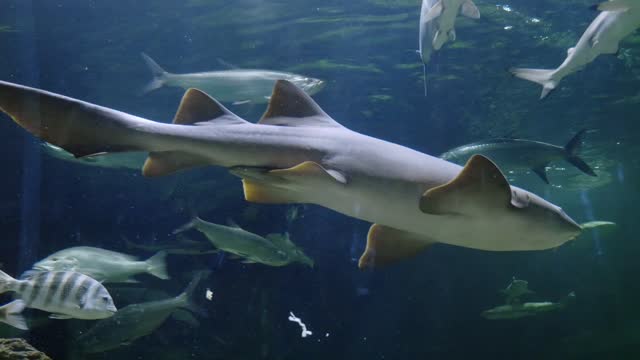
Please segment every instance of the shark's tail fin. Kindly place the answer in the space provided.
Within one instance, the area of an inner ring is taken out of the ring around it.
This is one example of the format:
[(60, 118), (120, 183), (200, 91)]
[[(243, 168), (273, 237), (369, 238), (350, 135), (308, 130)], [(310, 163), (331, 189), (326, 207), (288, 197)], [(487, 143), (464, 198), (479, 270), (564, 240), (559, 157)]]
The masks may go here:
[(541, 69), (519, 68), (511, 68), (509, 71), (516, 77), (537, 83), (543, 86), (540, 98), (541, 99), (545, 98), (552, 90), (556, 88), (560, 80), (554, 78), (556, 71), (555, 69)]
[(170, 279), (167, 270), (166, 259), (167, 253), (164, 251), (160, 251), (150, 258), (146, 260), (147, 268), (147, 272), (152, 275), (161, 279), (165, 280)]
[(168, 73), (150, 57), (144, 53), (140, 53), (143, 59), (152, 73), (153, 78), (142, 90), (142, 94), (145, 94), (161, 87), (165, 84)]
[(21, 300), (15, 300), (1, 307), (0, 308), (0, 321), (22, 330), (28, 330), (28, 327), (24, 318), (21, 313), (26, 306), (25, 302)]
[(583, 138), (587, 130), (583, 129), (576, 134), (565, 146), (565, 157), (567, 161), (573, 165), (586, 174), (596, 177), (597, 175), (589, 165), (577, 155), (583, 142)]

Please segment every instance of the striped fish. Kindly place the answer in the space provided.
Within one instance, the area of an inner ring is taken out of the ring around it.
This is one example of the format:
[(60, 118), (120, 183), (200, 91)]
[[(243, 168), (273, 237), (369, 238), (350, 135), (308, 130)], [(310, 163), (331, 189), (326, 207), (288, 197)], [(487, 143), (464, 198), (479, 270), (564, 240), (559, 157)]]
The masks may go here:
[(28, 330), (28, 327), (24, 318), (21, 314), (25, 307), (24, 301), (20, 300), (17, 300), (0, 307), (0, 322), (5, 323), (22, 330)]
[(68, 271), (46, 272), (33, 272), (22, 279), (15, 279), (0, 270), (0, 293), (9, 292), (15, 292), (17, 298), (25, 302), (26, 307), (37, 309), (52, 313), (49, 317), (57, 319), (67, 319), (71, 318), (84, 319), (100, 319), (112, 316), (117, 310), (109, 293), (101, 283), (90, 277), (76, 272)]

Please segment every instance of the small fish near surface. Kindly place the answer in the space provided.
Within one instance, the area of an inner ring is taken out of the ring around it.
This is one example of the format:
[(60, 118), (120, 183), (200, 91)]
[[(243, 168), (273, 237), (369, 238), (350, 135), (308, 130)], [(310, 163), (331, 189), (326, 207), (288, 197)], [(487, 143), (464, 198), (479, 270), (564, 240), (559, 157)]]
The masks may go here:
[(270, 266), (284, 266), (299, 259), (292, 259), (287, 251), (278, 247), (272, 240), (250, 232), (245, 230), (234, 224), (228, 226), (207, 222), (196, 216), (192, 221), (175, 230), (174, 234), (194, 229), (200, 232), (217, 248), (221, 250), (243, 258), (245, 263), (258, 263)]
[(25, 309), (26, 305), (23, 300), (15, 300), (11, 302), (0, 307), (0, 322), (4, 323), (19, 329), (24, 330), (28, 330), (27, 324), (24, 318), (21, 314), (24, 309)]
[(427, 92), (426, 77), (426, 66), (429, 62), (433, 53), (438, 50), (448, 41), (454, 41), (456, 37), (455, 26), (455, 21), (459, 13), (460, 14), (473, 19), (480, 19), (480, 12), (471, 0), (422, 0), (419, 24), (419, 46), (418, 53), (423, 63), (424, 89), (426, 97)]
[(531, 170), (542, 179), (545, 183), (549, 184), (545, 168), (553, 161), (565, 160), (587, 175), (598, 176), (587, 163), (578, 156), (586, 130), (581, 130), (564, 147), (542, 142), (524, 139), (498, 138), (464, 145), (445, 152), (440, 157), (446, 160), (458, 163), (462, 163), (473, 155), (478, 154), (484, 155), (506, 170), (517, 169), (524, 169)]
[(324, 88), (325, 84), (322, 80), (292, 73), (257, 69), (232, 69), (197, 73), (175, 74), (167, 72), (146, 54), (142, 53), (142, 56), (152, 73), (154, 78), (144, 91), (148, 92), (164, 86), (179, 87), (184, 89), (197, 88), (215, 97), (223, 102), (230, 102), (236, 104), (250, 103), (255, 104), (267, 103), (273, 87), (276, 81), (281, 79), (291, 81), (312, 96)]
[[(435, 244), (440, 243), (490, 251), (531, 251), (555, 248), (577, 237), (584, 229), (559, 207), (528, 191), (511, 185), (496, 164), (482, 155), (474, 155), (464, 167), (396, 144), (349, 130), (328, 115), (310, 96), (290, 82), (279, 79), (274, 87), (267, 110), (259, 122), (254, 124), (238, 117), (208, 95), (196, 89), (190, 89), (185, 94), (172, 124), (161, 123), (41, 90), (7, 82), (0, 81), (0, 109), (27, 131), (78, 156), (107, 152), (150, 151), (142, 171), (145, 176), (161, 176), (200, 166), (223, 166), (242, 179), (245, 199), (251, 202), (267, 204), (307, 203), (319, 205), (352, 217), (373, 223), (367, 236), (367, 246), (359, 261), (359, 268), (375, 268), (411, 258)], [(39, 112), (28, 111), (27, 104), (39, 103)], [(284, 255), (275, 260), (287, 259)]]
[(136, 340), (152, 333), (165, 322), (168, 318), (178, 310), (183, 309), (198, 313), (202, 313), (201, 309), (192, 302), (194, 291), (200, 280), (207, 276), (206, 273), (198, 273), (188, 286), (183, 293), (173, 298), (128, 305), (119, 310), (114, 316), (100, 321), (77, 339), (76, 343), (80, 352), (85, 353), (96, 353), (106, 351), (130, 344)]
[(555, 89), (563, 78), (581, 69), (590, 63), (601, 54), (616, 54), (619, 49), (619, 42), (640, 27), (640, 1), (634, 0), (612, 0), (604, 2), (596, 7), (601, 13), (593, 20), (574, 47), (568, 49), (566, 59), (558, 68), (554, 69), (513, 68), (509, 70), (514, 76), (540, 84), (543, 88), (540, 97), (542, 99)]
[(573, 291), (560, 302), (531, 302), (501, 305), (481, 313), (484, 318), (491, 320), (498, 320), (517, 319), (537, 315), (541, 313), (549, 312), (563, 309), (573, 301), (575, 300), (575, 295)]
[(34, 264), (33, 269), (37, 271), (74, 271), (84, 274), (102, 282), (112, 283), (119, 282), (138, 282), (130, 278), (133, 276), (144, 273), (152, 275), (161, 279), (169, 279), (166, 263), (166, 252), (159, 252), (145, 261), (140, 261), (134, 256), (99, 248), (84, 246), (79, 246), (66, 249), (53, 253), (44, 259)]
[(117, 310), (108, 291), (101, 283), (90, 277), (77, 272), (67, 271), (53, 271), (33, 272), (22, 279), (15, 279), (0, 270), (0, 293), (15, 292), (15, 297), (24, 301), (26, 307), (40, 310), (52, 313), (51, 318), (58, 319), (68, 319), (73, 318), (90, 320), (106, 318), (112, 316)]

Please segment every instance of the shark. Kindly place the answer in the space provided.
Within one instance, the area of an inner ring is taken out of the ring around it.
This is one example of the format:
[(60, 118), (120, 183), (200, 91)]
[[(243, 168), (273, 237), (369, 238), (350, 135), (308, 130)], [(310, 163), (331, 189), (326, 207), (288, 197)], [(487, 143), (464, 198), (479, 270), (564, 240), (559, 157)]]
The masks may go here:
[(640, 27), (640, 2), (636, 0), (611, 0), (600, 4), (596, 7), (600, 12), (587, 28), (575, 46), (568, 49), (566, 59), (558, 68), (554, 69), (513, 68), (509, 70), (514, 76), (540, 84), (543, 88), (539, 99), (544, 99), (551, 91), (555, 89), (563, 78), (575, 72), (580, 70), (593, 61), (601, 54), (617, 54), (620, 41)]
[(349, 216), (373, 223), (367, 235), (367, 244), (357, 266), (364, 269), (376, 268), (411, 258), (434, 244), (439, 243), (489, 251), (529, 251), (555, 248), (579, 235), (584, 229), (559, 207), (526, 190), (510, 185), (498, 167), (489, 159), (480, 155), (472, 156), (464, 167), (397, 144), (350, 130), (333, 119), (307, 94), (289, 81), (279, 80), (275, 85), (266, 111), (257, 123), (251, 123), (239, 117), (202, 91), (190, 88), (183, 97), (172, 124), (158, 122), (65, 96), (9, 82), (0, 82), (0, 109), (28, 132), (79, 157), (115, 152), (144, 151), (150, 153), (142, 168), (143, 176), (156, 177), (200, 166), (221, 166), (242, 179), (245, 200), (265, 204), (307, 203), (319, 205)]
[(150, 57), (142, 52), (142, 57), (153, 75), (152, 81), (143, 89), (143, 94), (164, 86), (179, 87), (185, 90), (192, 87), (200, 89), (224, 102), (230, 102), (236, 105), (251, 103), (256, 104), (267, 103), (275, 81), (279, 79), (285, 79), (291, 81), (311, 95), (315, 94), (322, 90), (326, 84), (323, 80), (287, 72), (258, 69), (246, 69), (234, 68), (223, 70), (194, 73), (176, 74), (167, 72)]
[(454, 41), (456, 37), (455, 26), (455, 20), (459, 14), (475, 19), (480, 18), (480, 12), (474, 3), (470, 0), (422, 0), (419, 22), (419, 44), (418, 53), (423, 64), (423, 79), (425, 96), (427, 95), (426, 74), (426, 66), (429, 62), (433, 53), (438, 50), (448, 41)]

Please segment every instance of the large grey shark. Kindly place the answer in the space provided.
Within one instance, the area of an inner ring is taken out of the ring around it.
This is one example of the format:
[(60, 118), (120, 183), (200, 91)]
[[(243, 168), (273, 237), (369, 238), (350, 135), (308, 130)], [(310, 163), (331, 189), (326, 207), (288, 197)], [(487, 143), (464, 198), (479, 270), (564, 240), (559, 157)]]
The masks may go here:
[(312, 96), (324, 88), (325, 84), (322, 80), (292, 73), (268, 70), (254, 69), (233, 69), (195, 73), (175, 74), (167, 72), (146, 54), (142, 53), (142, 56), (152, 73), (154, 78), (143, 91), (148, 92), (164, 86), (170, 86), (184, 88), (197, 88), (215, 97), (222, 102), (232, 102), (236, 104), (247, 103), (259, 104), (267, 103), (273, 87), (276, 81), (281, 79), (290, 81)]
[(257, 124), (247, 122), (232, 113), (215, 100), (199, 90), (191, 89), (185, 93), (172, 124), (161, 123), (60, 95), (7, 82), (0, 82), (0, 108), (18, 124), (36, 136), (80, 157), (101, 153), (132, 151), (149, 151), (149, 156), (142, 169), (144, 176), (160, 176), (198, 166), (214, 165), (229, 168), (232, 173), (242, 178), (245, 197), (248, 201), (260, 203), (308, 203), (320, 205), (350, 216), (374, 223), (368, 232), (367, 247), (359, 262), (360, 268), (387, 264), (413, 256), (435, 242), (491, 251), (543, 250), (556, 247), (576, 237), (583, 229), (560, 208), (525, 190), (511, 186), (496, 165), (482, 155), (473, 156), (464, 167), (399, 145), (349, 130), (330, 117), (305, 93), (290, 82), (282, 80), (276, 83), (267, 110)]
[(602, 12), (593, 20), (574, 47), (568, 49), (565, 61), (557, 69), (544, 69), (514, 68), (510, 70), (516, 77), (535, 82), (543, 86), (540, 99), (544, 98), (555, 88), (564, 77), (581, 69), (591, 62), (601, 54), (617, 54), (619, 47), (619, 42), (634, 31), (640, 26), (640, 1), (634, 0), (613, 0), (600, 4), (597, 8)]
[(426, 65), (430, 60), (432, 53), (438, 50), (448, 41), (454, 41), (456, 37), (455, 28), (455, 20), (459, 14), (475, 19), (480, 17), (479, 11), (475, 5), (471, 0), (422, 0), (419, 24), (419, 46), (418, 53), (423, 63), (423, 75), (425, 95), (427, 91), (426, 80)]

